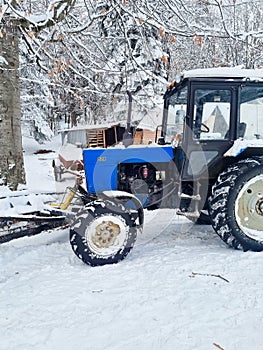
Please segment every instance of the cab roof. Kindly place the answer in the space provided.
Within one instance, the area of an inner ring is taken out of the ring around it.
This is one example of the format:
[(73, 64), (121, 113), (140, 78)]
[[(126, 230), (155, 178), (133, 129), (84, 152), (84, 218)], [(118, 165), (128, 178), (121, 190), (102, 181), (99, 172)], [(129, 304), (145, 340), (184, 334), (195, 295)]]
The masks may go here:
[(181, 74), (183, 79), (188, 78), (223, 78), (227, 79), (232, 78), (240, 78), (254, 80), (259, 80), (263, 79), (263, 69), (244, 69), (240, 67), (220, 67), (218, 68), (195, 69), (193, 70), (185, 71)]
[(259, 81), (263, 82), (263, 69), (246, 69), (239, 67), (220, 67), (218, 68), (213, 68), (195, 69), (182, 72), (177, 74), (174, 81), (168, 86), (165, 96), (169, 95), (170, 91), (180, 83), (184, 80), (191, 79), (214, 80), (212, 79), (232, 80), (238, 79), (240, 80)]

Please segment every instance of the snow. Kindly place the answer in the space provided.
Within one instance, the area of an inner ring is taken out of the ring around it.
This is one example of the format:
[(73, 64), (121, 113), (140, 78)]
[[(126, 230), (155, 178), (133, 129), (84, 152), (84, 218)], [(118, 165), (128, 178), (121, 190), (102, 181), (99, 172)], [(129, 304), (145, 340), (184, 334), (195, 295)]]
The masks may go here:
[(247, 140), (245, 139), (240, 138), (240, 139), (235, 140), (232, 147), (223, 155), (226, 157), (235, 157), (237, 156), (248, 148), (250, 147), (255, 148), (260, 147), (258, 148), (262, 148), (263, 147), (263, 143), (262, 139)]
[[(68, 230), (56, 230), (28, 238), (22, 238), (0, 245), (0, 345), (1, 350), (51, 350), (56, 349), (71, 350), (80, 349), (103, 350), (132, 350), (136, 349), (167, 350), (208, 350), (212, 349), (239, 350), (261, 350), (263, 341), (262, 326), (263, 319), (262, 270), (263, 253), (243, 252), (227, 248), (209, 226), (197, 226), (176, 215), (173, 209), (153, 211), (145, 211), (146, 219), (145, 227), (133, 249), (126, 259), (118, 264), (92, 268), (86, 265), (73, 254), (68, 239)], [(58, 142), (47, 143), (40, 146), (29, 139), (24, 139), (25, 157), (28, 191), (33, 192), (59, 190), (52, 177), (51, 159), (55, 154), (33, 154), (38, 148), (58, 150)], [(58, 186), (66, 186), (66, 182)]]
[(184, 78), (199, 77), (218, 77), (227, 78), (225, 77), (234, 78), (248, 78), (251, 80), (255, 80), (262, 79), (263, 77), (263, 69), (245, 69), (241, 67), (218, 67), (218, 68), (196, 69), (186, 71), (181, 74)]
[(108, 123), (106, 124), (98, 124), (86, 125), (82, 125), (75, 127), (63, 129), (58, 131), (60, 134), (60, 132), (73, 131), (91, 130), (95, 129), (99, 129), (99, 130), (103, 129), (107, 129), (112, 127), (117, 126), (120, 124), (118, 123), (111, 123), (113, 124)]
[(2, 56), (0, 56), (0, 64), (3, 64), (8, 65), (8, 63), (6, 59)]
[(54, 174), (52, 166), (52, 160), (57, 158), (57, 154), (53, 152), (45, 154), (33, 154), (38, 150), (43, 149), (58, 150), (60, 146), (60, 136), (57, 136), (51, 144), (47, 143), (40, 145), (32, 138), (24, 137), (23, 142), (24, 152), (24, 158), (26, 170), (26, 181), (30, 191), (36, 193), (41, 193), (45, 192), (50, 193), (56, 192), (56, 184), (54, 181)]
[(55, 200), (52, 196), (44, 195), (39, 196), (33, 193), (27, 193), (27, 191), (16, 191), (20, 192), (18, 197), (13, 193), (5, 197), (0, 199), (1, 206), (0, 211), (0, 216), (12, 216), (22, 214), (32, 213), (32, 211), (43, 211), (50, 208), (50, 206), (43, 203), (47, 202), (51, 202)]
[(60, 154), (62, 158), (66, 161), (69, 161), (82, 160), (83, 156), (82, 155), (82, 148), (81, 148), (76, 145), (70, 143), (66, 143), (66, 144), (61, 146)]

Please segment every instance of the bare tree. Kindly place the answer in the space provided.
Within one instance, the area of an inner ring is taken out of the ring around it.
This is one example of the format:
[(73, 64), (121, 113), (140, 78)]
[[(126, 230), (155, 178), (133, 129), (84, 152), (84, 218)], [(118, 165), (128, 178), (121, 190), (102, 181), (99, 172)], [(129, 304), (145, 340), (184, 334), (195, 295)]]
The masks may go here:
[[(31, 16), (30, 3), (23, 1), (23, 5), (28, 7), (22, 11), (22, 2), (17, 2), (15, 7), (6, 2), (0, 10), (2, 45), (7, 33), (3, 26), (9, 18), (16, 21), (16, 25), (9, 25), (21, 33), (30, 51), (30, 60), (46, 72), (46, 81), (50, 80), (49, 93), (54, 97), (49, 109), (52, 113), (52, 117), (66, 117), (70, 126), (69, 116), (73, 116), (74, 122), (78, 122), (80, 117), (85, 117), (85, 111), (91, 111), (93, 122), (125, 118), (126, 110), (120, 106), (127, 89), (138, 93), (135, 97), (141, 109), (146, 109), (154, 103), (156, 96), (161, 94), (167, 81), (173, 79), (176, 71), (200, 67), (243, 65), (247, 67), (263, 66), (262, 52), (263, 24), (262, 16), (263, 8), (262, 2), (257, 0), (102, 0), (78, 0), (67, 17), (62, 10), (63, 6), (70, 8), (72, 3), (60, 1), (50, 4), (47, 11), (48, 15), (37, 20)], [(2, 53), (1, 72), (5, 72), (10, 79), (10, 65), (6, 64), (7, 60)], [(45, 3), (33, 3), (38, 13), (44, 13)], [(15, 161), (5, 161), (5, 165), (9, 162), (8, 173)], [(1, 111), (5, 111), (5, 106), (0, 104)], [(7, 17), (10, 12), (14, 17)], [(51, 11), (57, 9), (56, 15)]]
[(30, 50), (30, 40), (39, 32), (43, 29), (51, 26), (65, 18), (68, 12), (74, 4), (74, 0), (59, 0), (52, 2), (46, 7), (45, 3), (37, 2), (36, 3), (16, 1), (4, 1), (0, 2), (0, 145), (1, 149), (0, 166), (0, 175), (1, 183), (8, 185), (12, 188), (16, 188), (19, 183), (24, 183), (25, 179), (23, 159), (21, 128), (21, 113), (19, 71), (19, 37), (23, 37), (27, 42)]

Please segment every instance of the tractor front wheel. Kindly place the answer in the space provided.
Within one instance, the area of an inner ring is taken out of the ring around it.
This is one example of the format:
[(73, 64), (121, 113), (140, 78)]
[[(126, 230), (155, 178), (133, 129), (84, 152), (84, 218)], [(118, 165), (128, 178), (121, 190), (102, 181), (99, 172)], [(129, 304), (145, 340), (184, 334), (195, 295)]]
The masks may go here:
[(263, 167), (261, 159), (253, 159), (243, 160), (236, 164), (231, 166), (223, 173), (219, 176), (218, 180), (214, 186), (212, 192), (212, 196), (210, 200), (210, 215), (213, 227), (217, 233), (226, 243), (232, 247), (245, 250), (259, 251), (263, 251)]
[(121, 205), (109, 200), (97, 200), (84, 207), (78, 214), (70, 229), (70, 242), (73, 250), (78, 257), (85, 263), (91, 266), (95, 266), (116, 263), (124, 259), (132, 248), (136, 240), (137, 234), (137, 229), (134, 221), (128, 211)]

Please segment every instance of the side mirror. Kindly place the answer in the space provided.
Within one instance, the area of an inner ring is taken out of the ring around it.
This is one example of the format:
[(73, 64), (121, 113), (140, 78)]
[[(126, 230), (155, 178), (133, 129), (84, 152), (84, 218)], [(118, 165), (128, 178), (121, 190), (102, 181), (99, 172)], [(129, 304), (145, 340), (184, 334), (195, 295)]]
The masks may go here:
[(157, 143), (160, 145), (165, 145), (165, 142), (164, 137), (161, 137), (159, 138)]
[(158, 125), (156, 128), (155, 135), (155, 143), (158, 143), (159, 145), (159, 140), (161, 137), (160, 138), (161, 134), (161, 131), (162, 125)]

